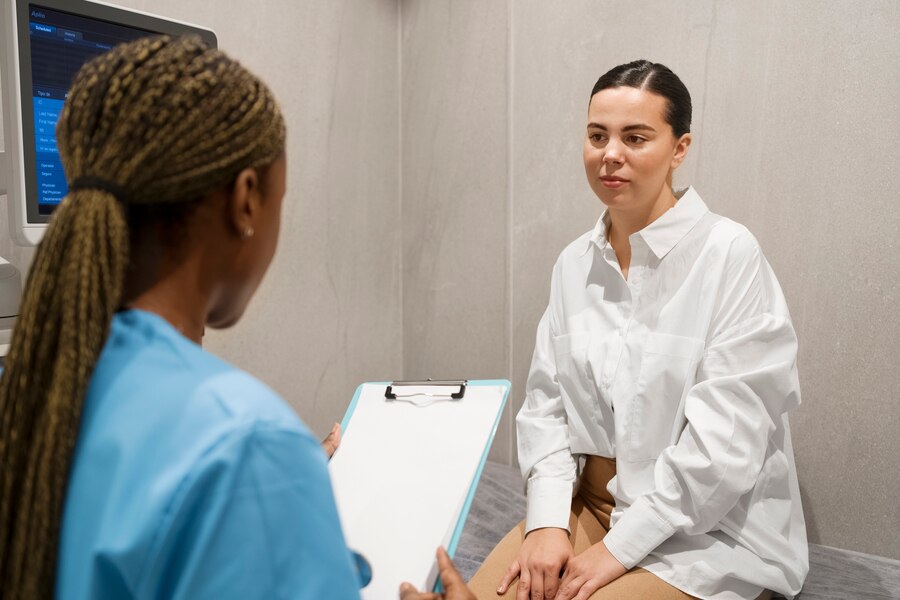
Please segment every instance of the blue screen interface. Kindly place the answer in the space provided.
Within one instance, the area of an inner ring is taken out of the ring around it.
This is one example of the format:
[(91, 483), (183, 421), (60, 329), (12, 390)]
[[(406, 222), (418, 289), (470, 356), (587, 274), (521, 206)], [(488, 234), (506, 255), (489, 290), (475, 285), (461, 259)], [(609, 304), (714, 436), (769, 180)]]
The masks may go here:
[(67, 194), (67, 184), (57, 148), (55, 128), (72, 80), (82, 65), (89, 60), (109, 50), (116, 45), (152, 34), (147, 31), (36, 6), (29, 4), (29, 31), (32, 71), (33, 128), (39, 214), (49, 215)]

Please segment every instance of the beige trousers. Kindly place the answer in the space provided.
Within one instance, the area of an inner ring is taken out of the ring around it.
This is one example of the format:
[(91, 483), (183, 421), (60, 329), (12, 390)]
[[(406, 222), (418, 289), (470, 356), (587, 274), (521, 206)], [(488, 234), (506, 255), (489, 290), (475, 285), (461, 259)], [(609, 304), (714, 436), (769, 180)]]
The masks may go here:
[[(616, 472), (615, 460), (590, 455), (587, 460), (581, 478), (578, 492), (573, 500), (569, 526), (571, 542), (576, 555), (602, 540), (609, 530), (610, 516), (615, 502), (605, 487)], [(506, 535), (491, 553), (469, 583), (469, 587), (479, 600), (485, 600), (501, 598), (515, 600), (517, 587), (514, 581), (503, 596), (498, 596), (496, 590), (509, 565), (513, 562), (524, 540), (525, 526), (523, 521)], [(694, 598), (665, 582), (644, 569), (635, 568), (590, 596), (590, 600), (689, 600)], [(760, 600), (771, 598), (768, 592), (761, 596)]]

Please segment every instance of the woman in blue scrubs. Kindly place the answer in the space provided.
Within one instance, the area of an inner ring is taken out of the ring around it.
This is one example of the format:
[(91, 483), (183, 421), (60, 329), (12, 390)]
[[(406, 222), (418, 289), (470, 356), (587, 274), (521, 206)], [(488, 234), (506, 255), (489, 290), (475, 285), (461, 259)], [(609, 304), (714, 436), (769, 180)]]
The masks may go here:
[(255, 379), (201, 349), (203, 327), (227, 328), (239, 319), (267, 269), (276, 248), (285, 182), (285, 124), (269, 88), (236, 62), (196, 40), (161, 37), (123, 45), (87, 64), (75, 79), (56, 129), (70, 192), (58, 209), (36, 254), (0, 386), (0, 577), (4, 599), (37, 598), (359, 598), (360, 579), (341, 532), (326, 469), (326, 457), (317, 441), (277, 394)]

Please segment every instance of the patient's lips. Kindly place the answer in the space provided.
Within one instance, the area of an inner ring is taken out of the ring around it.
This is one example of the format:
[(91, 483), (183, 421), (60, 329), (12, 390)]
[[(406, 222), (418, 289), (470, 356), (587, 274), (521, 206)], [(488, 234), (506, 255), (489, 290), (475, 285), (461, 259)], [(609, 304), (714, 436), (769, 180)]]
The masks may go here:
[(601, 176), (600, 179), (602, 184), (606, 187), (612, 189), (617, 189), (621, 188), (630, 183), (630, 180), (621, 177), (615, 176)]

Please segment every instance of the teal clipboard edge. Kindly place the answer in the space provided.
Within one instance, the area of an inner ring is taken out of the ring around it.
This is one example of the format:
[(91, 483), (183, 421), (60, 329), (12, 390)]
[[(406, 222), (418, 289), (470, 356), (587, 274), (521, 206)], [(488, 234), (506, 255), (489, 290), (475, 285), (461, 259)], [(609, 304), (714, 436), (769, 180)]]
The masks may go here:
[[(468, 386), (501, 386), (505, 389), (503, 398), (500, 407), (471, 485), (449, 544), (447, 550), (448, 555), (453, 558), (456, 550), (484, 468), (508, 399), (511, 383), (507, 380), (473, 380), (468, 382)], [(440, 593), (444, 591), (439, 575), (433, 591)]]
[[(511, 384), (510, 380), (499, 379), (495, 380), (469, 380), (467, 386), (501, 386), (505, 389), (499, 410), (483, 452), (476, 472), (460, 513), (454, 532), (448, 545), (447, 552), (450, 557), (454, 556), (484, 468), (508, 399)], [(358, 386), (341, 423), (342, 436), (347, 432), (352, 415), (356, 409), (364, 385), (391, 385), (391, 382), (365, 382)], [(442, 583), (438, 575), (433, 591), (440, 593), (444, 591)]]
[(479, 482), (497, 431), (509, 394), (511, 383), (507, 380), (476, 380), (467, 382), (469, 386), (501, 386), (505, 388), (503, 399), (488, 440), (482, 455), (471, 486), (465, 501), (455, 530), (447, 549), (448, 554), (453, 557), (457, 548), (459, 540)]
[(356, 390), (349, 406), (340, 424), (342, 437), (346, 433), (352, 416), (357, 406), (364, 386), (369, 385), (382, 385), (386, 386), (391, 385), (391, 382), (366, 382), (359, 385)]

